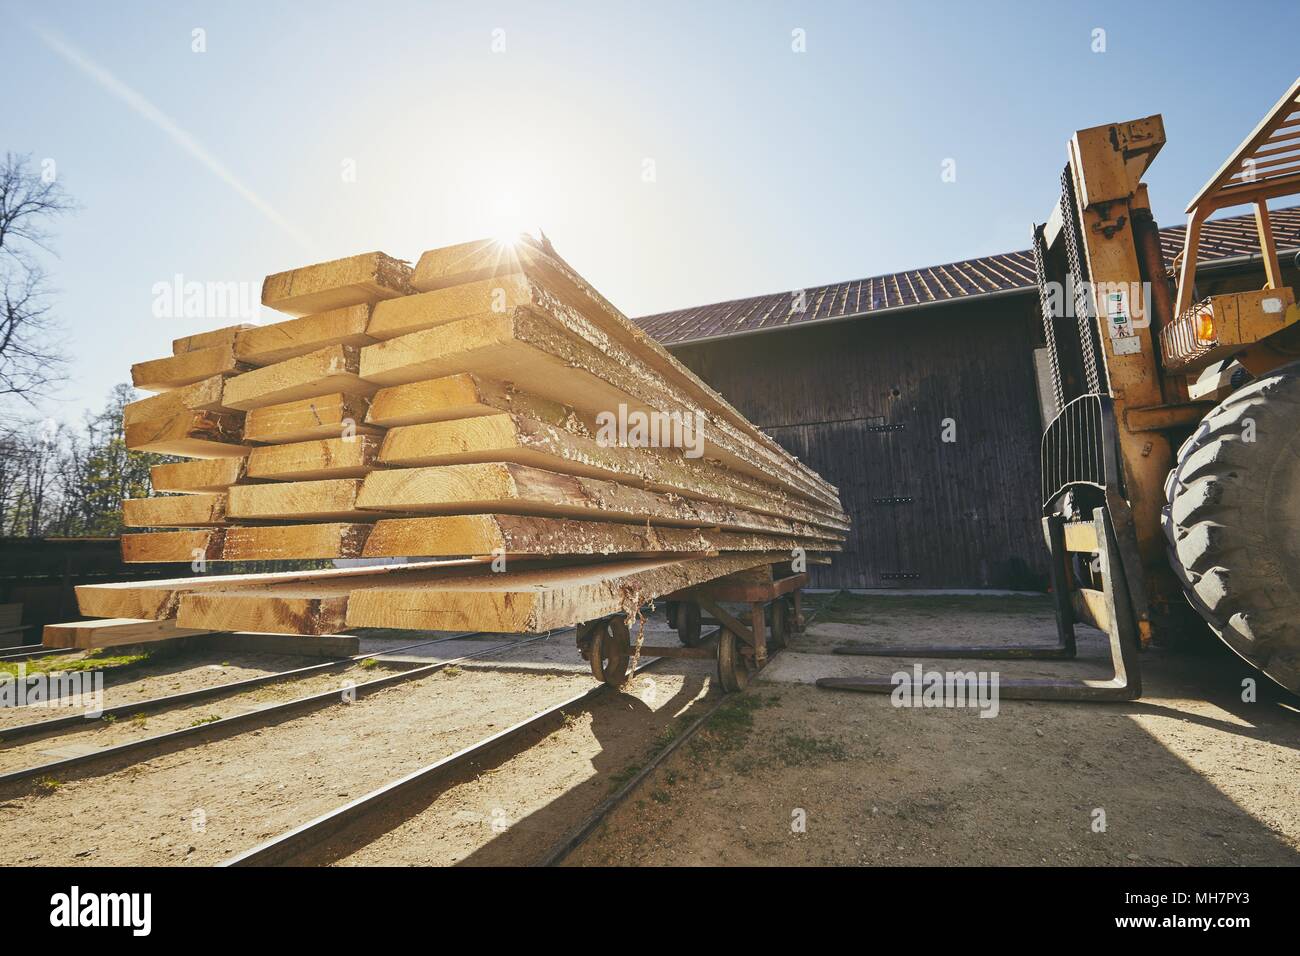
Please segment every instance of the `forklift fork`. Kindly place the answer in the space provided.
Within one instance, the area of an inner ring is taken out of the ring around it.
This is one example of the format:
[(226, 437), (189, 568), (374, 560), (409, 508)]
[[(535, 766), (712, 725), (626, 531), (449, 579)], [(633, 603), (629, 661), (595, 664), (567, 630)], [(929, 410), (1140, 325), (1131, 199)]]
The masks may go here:
[[(932, 659), (1027, 660), (1067, 660), (1076, 658), (1075, 623), (1088, 623), (1107, 634), (1114, 676), (1104, 681), (1075, 679), (1000, 679), (999, 694), (1010, 699), (1113, 701), (1137, 699), (1141, 693), (1139, 654), (1142, 622), (1149, 618), (1131, 512), (1121, 491), (1112, 402), (1108, 396), (1087, 394), (1068, 404), (1045, 431), (1042, 447), (1044, 534), (1049, 553), (1051, 584), (1056, 613), (1058, 639), (1055, 645), (1011, 645), (867, 646), (835, 648), (835, 654)], [(820, 678), (818, 687), (890, 694), (896, 685), (891, 678)], [(1077, 511), (1072, 494), (1098, 502), (1090, 519), (1073, 519)], [(1096, 557), (1086, 583), (1073, 568), (1075, 555)], [(1089, 587), (1100, 577), (1101, 588)]]
[[(1058, 644), (1054, 647), (1013, 646), (1005, 648), (944, 646), (882, 649), (871, 648), (850, 652), (873, 656), (912, 656), (923, 658), (1022, 659), (1066, 659), (1075, 657), (1075, 622), (1090, 623), (1107, 634), (1114, 675), (1107, 679), (999, 679), (998, 695), (1008, 699), (1083, 701), (1119, 701), (1136, 699), (1141, 693), (1138, 634), (1124, 573), (1120, 564), (1113, 526), (1104, 507), (1097, 508), (1091, 521), (1068, 521), (1056, 514), (1042, 519), (1051, 554), (1051, 577), (1057, 614)], [(890, 677), (827, 678), (818, 678), (817, 687), (872, 693), (893, 693), (898, 683)], [(1069, 560), (1073, 554), (1096, 554), (1102, 580), (1102, 589), (1087, 588), (1075, 583)]]

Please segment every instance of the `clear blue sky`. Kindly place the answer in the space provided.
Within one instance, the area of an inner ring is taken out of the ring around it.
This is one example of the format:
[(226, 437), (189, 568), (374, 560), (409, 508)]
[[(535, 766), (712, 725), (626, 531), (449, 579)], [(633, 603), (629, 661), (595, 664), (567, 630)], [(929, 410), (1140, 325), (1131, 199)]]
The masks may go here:
[[(59, 225), (52, 275), (72, 357), (71, 380), (48, 412), (72, 420), (127, 376), (131, 362), (170, 353), (170, 340), (214, 323), (153, 316), (153, 285), (181, 273), (187, 280), (259, 283), (265, 273), (372, 249), (413, 260), (422, 250), (526, 225), (543, 228), (561, 253), (627, 313), (635, 315), (1027, 247), (1030, 221), (1046, 217), (1073, 129), (1162, 112), (1170, 141), (1148, 176), (1159, 222), (1176, 224), (1187, 201), (1297, 74), (1300, 7), (1293, 3), (653, 3), (25, 3), (0, 0), (0, 148), (51, 160), (82, 209)], [(1106, 30), (1106, 52), (1092, 52), (1095, 28)], [(795, 29), (806, 31), (806, 53), (791, 50)], [(205, 30), (206, 52), (192, 51), (194, 28)], [(944, 160), (955, 160), (956, 182), (941, 181)]]

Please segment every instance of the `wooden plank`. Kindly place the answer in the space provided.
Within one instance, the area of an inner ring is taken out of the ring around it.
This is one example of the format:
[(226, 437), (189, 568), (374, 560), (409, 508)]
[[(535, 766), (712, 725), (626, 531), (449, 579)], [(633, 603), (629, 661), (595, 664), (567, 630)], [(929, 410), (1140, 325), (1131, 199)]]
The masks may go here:
[(339, 585), (291, 586), (285, 585), (271, 595), (266, 589), (249, 592), (238, 590), (198, 591), (181, 597), (176, 621), (190, 627), (200, 627), (202, 621), (223, 621), (222, 626), (236, 630), (307, 636), (333, 634), (346, 629), (346, 616), (349, 588)]
[(259, 560), (294, 560), (356, 558), (362, 557), (364, 545), (372, 526), (368, 524), (343, 522), (281, 526), (235, 527), (227, 529), (222, 550), (222, 560), (246, 561)]
[(245, 441), (277, 444), (364, 434), (377, 435), (382, 434), (383, 428), (365, 424), (370, 407), (370, 400), (363, 396), (336, 392), (316, 397), (261, 407), (246, 412), (244, 434)]
[(416, 570), (457, 569), (485, 564), (482, 560), (457, 560), (424, 562), (401, 565), (358, 567), (312, 571), (292, 571), (237, 575), (204, 575), (167, 579), (85, 585), (78, 585), (75, 589), (80, 613), (85, 617), (146, 619), (157, 620), (175, 617), (181, 595), (211, 588), (256, 587), (277, 583), (331, 581), (339, 578), (370, 577), (398, 571), (405, 573)]
[(364, 381), (358, 375), (360, 362), (358, 350), (353, 346), (334, 345), (230, 378), (225, 387), (225, 402), (228, 407), (244, 410), (312, 398), (338, 392), (368, 396), (377, 391), (377, 386)]
[(465, 318), (507, 313), (517, 306), (532, 302), (532, 288), (524, 275), (516, 273), (389, 300), (375, 306), (367, 331), (373, 339), (384, 340)]
[(265, 366), (310, 353), (331, 345), (360, 346), (373, 343), (375, 339), (365, 333), (370, 319), (371, 305), (359, 304), (252, 328), (241, 332), (235, 339), (234, 350), (237, 359), (249, 365)]
[(303, 267), (267, 276), (262, 288), (262, 303), (278, 311), (297, 316), (308, 315), (361, 304), (369, 304), (414, 292), (409, 284), (410, 268), (406, 263), (379, 252), (371, 252)]
[(125, 427), (125, 442), (128, 449), (197, 458), (242, 457), (249, 450), (239, 444), (242, 438), (243, 415), (202, 411), (184, 411), (167, 418), (143, 420)]
[[(314, 582), (299, 581), (258, 587), (197, 590), (180, 596), (177, 620), (182, 626), (202, 627), (215, 620), (232, 629), (307, 635), (335, 633), (346, 628), (373, 626), (409, 629), (478, 630), (501, 633), (524, 633), (557, 628), (623, 610), (633, 611), (644, 600), (768, 560), (760, 554), (593, 563), (566, 568), (532, 567), (485, 575), (466, 568), (454, 573), (409, 571), (369, 580)], [(431, 625), (429, 621), (475, 622)], [(352, 623), (367, 620), (385, 622), (377, 624)]]
[(236, 373), (247, 368), (239, 363), (234, 356), (233, 345), (228, 344), (208, 347), (172, 356), (134, 364), (131, 368), (133, 387), (152, 392), (163, 392), (191, 384), (210, 377)]
[(371, 472), (377, 466), (382, 439), (371, 435), (358, 435), (350, 438), (334, 438), (288, 444), (262, 446), (252, 449), (247, 460), (247, 477), (254, 479), (281, 481), (295, 481), (334, 478), (359, 478)]
[[(547, 244), (522, 235), (516, 241), (480, 240), (423, 253), (412, 275), (412, 285), (424, 292), (467, 282), (524, 273), (535, 288), (542, 287), (550, 294), (541, 297), (534, 291), (534, 300), (547, 299), (547, 309), (565, 322), (568, 327), (596, 347), (633, 356), (689, 400), (775, 455), (790, 458), (774, 441), (593, 288)], [(836, 489), (808, 467), (792, 461), (793, 467), (813, 486), (832, 493)]]
[(127, 499), (123, 501), (124, 526), (130, 528), (188, 528), (224, 525), (225, 519), (226, 495), (218, 493), (206, 493), (155, 497), (140, 499)]
[(126, 534), (121, 537), (122, 560), (127, 563), (169, 563), (220, 560), (224, 533), (223, 529), (147, 532)]
[(593, 417), (581, 415), (568, 405), (529, 394), (503, 382), (467, 373), (461, 373), (428, 380), (382, 388), (372, 397), (366, 419), (369, 424), (387, 427), (455, 420), (505, 412), (517, 414), (583, 434), (593, 434), (595, 426)]
[(161, 464), (150, 467), (151, 484), (155, 492), (198, 494), (224, 491), (227, 487), (238, 482), (244, 477), (246, 462), (245, 457), (225, 457), (210, 459)]
[(697, 529), (655, 528), (637, 524), (514, 515), (479, 514), (429, 517), (384, 519), (375, 524), (366, 542), (363, 557), (491, 555), (528, 556), (579, 555), (625, 555), (663, 552), (698, 553), (721, 551), (789, 551), (800, 543), (795, 539), (769, 535), (743, 534)]
[[(781, 534), (801, 538), (839, 540), (836, 534), (801, 522), (759, 514), (710, 503), (670, 497), (608, 481), (554, 473), (511, 463), (497, 463), (396, 469), (370, 473), (355, 500), (357, 509), (380, 509), (431, 514), (501, 513), (643, 522), (670, 527), (712, 527), (726, 530)], [(234, 492), (247, 489), (232, 489), (231, 514), (235, 514)]]
[(177, 638), (213, 633), (210, 629), (179, 628), (173, 620), (108, 619), (44, 625), (43, 644), (52, 647), (65, 647), (88, 650), (134, 644), (149, 643)]
[(123, 423), (129, 425), (150, 419), (168, 418), (185, 411), (223, 411), (226, 407), (222, 403), (224, 376), (217, 375), (174, 389), (156, 394), (144, 399), (129, 403), (124, 408)]
[[(679, 396), (664, 391), (658, 378), (634, 367), (634, 359), (618, 362), (575, 338), (546, 317), (525, 307), (510, 314), (463, 320), (382, 342), (362, 349), (360, 372), (366, 380), (385, 385), (396, 385), (466, 372), (509, 382), (534, 395), (566, 403), (594, 416), (603, 412), (615, 414), (621, 409), (652, 414), (690, 414), (693, 408), (678, 401)], [(706, 419), (702, 428), (705, 455), (760, 480), (775, 482), (799, 496), (839, 508), (837, 496), (814, 488), (800, 476), (787, 452), (783, 458), (761, 452), (756, 444)]]
[(229, 346), (234, 343), (238, 334), (243, 331), (256, 328), (256, 324), (244, 323), (224, 327), (178, 338), (173, 340), (173, 354), (178, 355), (215, 346)]
[(645, 601), (745, 568), (780, 559), (780, 555), (747, 554), (678, 559), (647, 559), (428, 580), (396, 579), (353, 588), (346, 598), (345, 624), (349, 627), (382, 627), (443, 630), (463, 629), (496, 633), (535, 633), (569, 626), (619, 612), (632, 613)]
[(842, 516), (833, 516), (700, 460), (685, 458), (679, 449), (606, 446), (594, 439), (522, 417), (502, 413), (494, 415), (392, 428), (384, 438), (378, 461), (386, 465), (417, 466), (510, 462), (561, 473), (617, 481), (637, 487), (729, 505), (778, 516), (786, 516), (841, 531), (848, 527)]
[(323, 480), (233, 486), (228, 493), (228, 515), (232, 518), (260, 520), (280, 520), (317, 522), (374, 520), (383, 516), (383, 506), (363, 511), (355, 504), (363, 481), (359, 479), (327, 479)]

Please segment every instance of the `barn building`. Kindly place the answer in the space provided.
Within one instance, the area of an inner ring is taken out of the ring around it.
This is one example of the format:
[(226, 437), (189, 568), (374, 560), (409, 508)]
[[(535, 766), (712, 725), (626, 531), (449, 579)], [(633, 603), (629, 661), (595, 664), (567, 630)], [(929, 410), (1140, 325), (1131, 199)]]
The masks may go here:
[[(1032, 252), (1026, 250), (904, 272), (644, 316), (636, 321), (757, 425), (838, 487), (854, 525), (844, 551), (829, 568), (815, 569), (814, 586), (851, 588), (1035, 588), (1044, 586), (1047, 562), (1039, 525), (1039, 441), (1045, 423), (1055, 415), (1046, 375)], [(1238, 216), (1207, 223), (1202, 233), (1197, 285), (1202, 295), (1263, 286), (1264, 280), (1253, 216)], [(1300, 206), (1273, 212), (1272, 222), (1288, 285), (1300, 284), (1295, 262), (1300, 244)], [(1182, 249), (1183, 229), (1174, 227), (1160, 233), (1167, 263)]]

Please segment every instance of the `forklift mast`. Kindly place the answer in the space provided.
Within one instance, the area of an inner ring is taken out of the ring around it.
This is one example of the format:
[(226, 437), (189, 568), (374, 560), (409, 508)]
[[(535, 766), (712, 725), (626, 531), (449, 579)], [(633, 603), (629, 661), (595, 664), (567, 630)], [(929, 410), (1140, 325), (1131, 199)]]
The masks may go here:
[(1062, 197), (1045, 225), (1035, 228), (1034, 245), (1044, 326), (1058, 414), (1044, 435), (1044, 511), (1064, 496), (1065, 518), (1090, 517), (1094, 507), (1110, 509), (1139, 634), (1145, 644), (1153, 635), (1153, 610), (1182, 600), (1179, 584), (1169, 568), (1159, 518), (1164, 503), (1163, 486), (1174, 456), (1170, 440), (1159, 428), (1171, 420), (1199, 418), (1204, 409), (1182, 409), (1185, 396), (1172, 386), (1168, 396), (1156, 358), (1157, 335), (1172, 315), (1172, 298), (1145, 185), (1140, 180), (1165, 142), (1164, 123), (1160, 115), (1078, 131), (1069, 142), (1069, 161), (1061, 175)]

